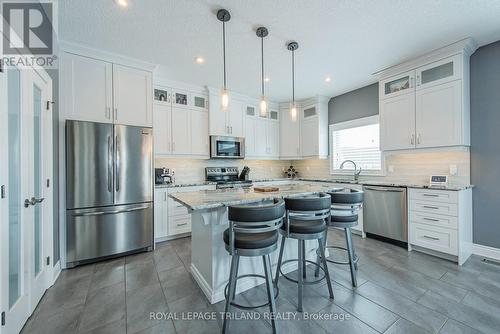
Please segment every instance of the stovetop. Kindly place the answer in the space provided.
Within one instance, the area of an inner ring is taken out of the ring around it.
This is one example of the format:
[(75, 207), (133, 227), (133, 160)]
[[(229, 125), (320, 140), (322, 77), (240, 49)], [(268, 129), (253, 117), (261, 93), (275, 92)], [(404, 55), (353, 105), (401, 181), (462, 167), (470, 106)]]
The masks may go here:
[(238, 167), (206, 167), (206, 181), (216, 182), (216, 186), (218, 189), (227, 188), (231, 188), (248, 187), (252, 186), (252, 180), (243, 180), (239, 179), (239, 174)]

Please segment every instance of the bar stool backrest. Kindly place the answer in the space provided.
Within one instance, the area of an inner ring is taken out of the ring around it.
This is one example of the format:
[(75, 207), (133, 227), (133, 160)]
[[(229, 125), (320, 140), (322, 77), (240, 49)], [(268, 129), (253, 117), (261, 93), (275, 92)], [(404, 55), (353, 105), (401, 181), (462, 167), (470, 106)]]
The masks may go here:
[(363, 203), (364, 199), (364, 195), (363, 191), (358, 190), (354, 189), (349, 189), (348, 191), (344, 190), (336, 192), (328, 192), (331, 197), (331, 221), (334, 222), (346, 223), (349, 222), (357, 222), (358, 218), (358, 213)]
[(267, 205), (244, 205), (230, 206), (228, 209), (229, 231), (229, 244), (231, 251), (234, 251), (234, 233), (243, 233), (250, 234), (270, 232), (278, 230), (282, 226), (285, 213), (285, 204), (283, 199), (274, 199), (272, 203)]

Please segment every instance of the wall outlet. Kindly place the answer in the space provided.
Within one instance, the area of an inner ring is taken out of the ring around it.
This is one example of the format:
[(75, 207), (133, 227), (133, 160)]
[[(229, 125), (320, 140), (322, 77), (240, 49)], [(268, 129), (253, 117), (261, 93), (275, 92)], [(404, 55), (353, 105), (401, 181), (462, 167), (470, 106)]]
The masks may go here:
[(394, 173), (394, 166), (392, 165), (388, 165), (388, 172), (390, 173)]
[(457, 165), (450, 165), (449, 168), (449, 174), (452, 176), (456, 176), (458, 173), (458, 169)]

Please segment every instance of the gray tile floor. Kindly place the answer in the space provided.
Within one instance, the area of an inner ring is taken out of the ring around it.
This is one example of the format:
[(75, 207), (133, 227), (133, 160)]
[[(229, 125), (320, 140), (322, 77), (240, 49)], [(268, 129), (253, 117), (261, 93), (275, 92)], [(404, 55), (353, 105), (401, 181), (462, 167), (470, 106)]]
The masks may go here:
[[(482, 261), (474, 256), (463, 266), (416, 252), (409, 253), (404, 249), (374, 240), (355, 237), (355, 246), (360, 257), (357, 289), (351, 288), (348, 266), (330, 265), (335, 297), (334, 301), (328, 300), (328, 291), (324, 284), (305, 287), (304, 295), (304, 314), (295, 313), (297, 301), (295, 285), (283, 279), (280, 280), (280, 294), (276, 304), (281, 317), (278, 321), (282, 333), (477, 333), (500, 333), (500, 266)], [(55, 285), (48, 290), (22, 332), (25, 333), (220, 333), (222, 320), (186, 319), (192, 311), (205, 316), (223, 311), (225, 303), (210, 305), (189, 274), (190, 251), (190, 238), (184, 238), (159, 245), (155, 251), (63, 271)], [(271, 333), (271, 325), (266, 315), (267, 307), (252, 313), (237, 313), (240, 319), (231, 323), (230, 331), (234, 333)], [(239, 301), (254, 302), (265, 301), (265, 291), (262, 285), (238, 296)], [(329, 244), (343, 244), (343, 235), (337, 231), (329, 233)], [(176, 314), (178, 318), (150, 320), (150, 312), (163, 312), (167, 315)], [(332, 257), (343, 255), (335, 252)]]

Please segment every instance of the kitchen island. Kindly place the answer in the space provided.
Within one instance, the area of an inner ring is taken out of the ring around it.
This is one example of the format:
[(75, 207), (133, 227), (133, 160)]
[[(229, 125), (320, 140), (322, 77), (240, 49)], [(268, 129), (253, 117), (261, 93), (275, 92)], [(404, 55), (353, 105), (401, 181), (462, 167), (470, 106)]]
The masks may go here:
[[(188, 208), (192, 215), (192, 230), (191, 235), (192, 253), (190, 270), (194, 278), (211, 303), (216, 303), (224, 299), (224, 289), (229, 279), (230, 263), (230, 257), (225, 248), (223, 237), (223, 231), (229, 227), (227, 215), (228, 207), (232, 205), (253, 204), (264, 204), (275, 198), (312, 195), (339, 188), (334, 185), (312, 184), (300, 184), (280, 185), (278, 191), (272, 192), (257, 192), (250, 188), (207, 190), (191, 192), (176, 193), (169, 195), (174, 199)], [(263, 268), (261, 258), (241, 257), (238, 275), (253, 274), (263, 274)], [(238, 280), (236, 293), (240, 293), (263, 283), (264, 280), (251, 277), (247, 277)], [(283, 260), (297, 258), (297, 241), (290, 239), (285, 246), (284, 256)], [(316, 250), (318, 245), (316, 240), (307, 240), (305, 250), (307, 260), (316, 261)], [(298, 268), (295, 261), (281, 267), (285, 274)], [(270, 255), (274, 276), (278, 255), (278, 250)]]

